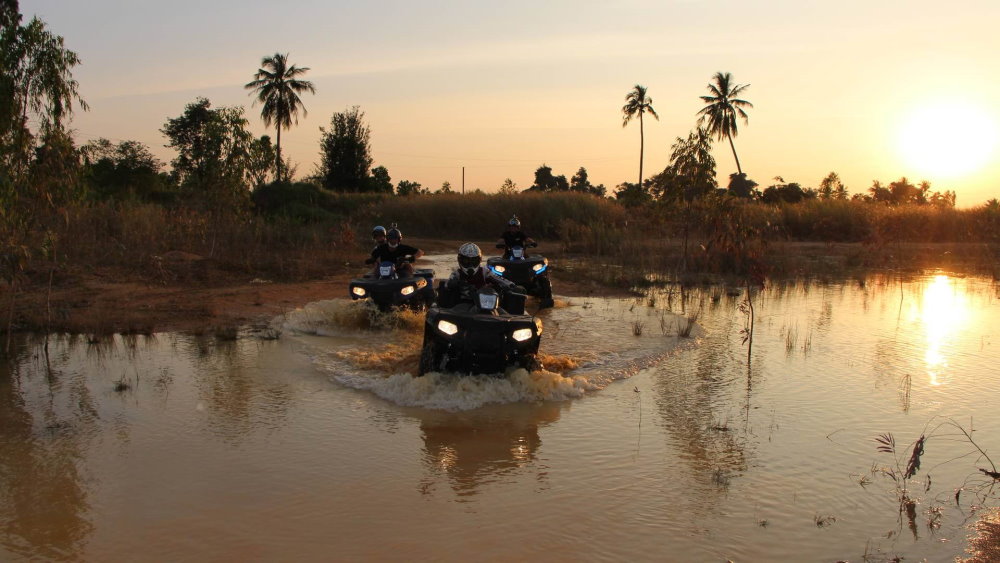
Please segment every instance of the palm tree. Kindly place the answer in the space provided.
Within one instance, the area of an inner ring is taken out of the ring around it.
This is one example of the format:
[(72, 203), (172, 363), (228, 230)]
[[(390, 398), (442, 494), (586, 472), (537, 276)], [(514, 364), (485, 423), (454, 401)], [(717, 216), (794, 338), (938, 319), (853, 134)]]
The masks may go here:
[(639, 174), (639, 181), (638, 186), (642, 189), (642, 176), (644, 143), (643, 122), (643, 114), (647, 112), (658, 120), (658, 116), (652, 106), (652, 100), (647, 94), (647, 89), (643, 86), (637, 84), (626, 96), (626, 104), (622, 107), (623, 117), (623, 128), (627, 125), (632, 118), (638, 116), (640, 127), (640, 151)]
[(277, 131), (276, 142), (276, 179), (280, 179), (282, 162), (281, 149), (281, 128), (289, 129), (294, 121), (296, 125), (298, 112), (301, 107), (304, 117), (307, 113), (298, 94), (307, 91), (314, 94), (316, 90), (311, 82), (297, 79), (310, 69), (287, 64), (287, 54), (276, 53), (262, 59), (260, 68), (256, 73), (252, 82), (246, 84), (245, 88), (253, 91), (251, 95), (256, 94), (255, 103), (259, 101), (263, 104), (261, 115), (266, 127), (275, 122)]
[(698, 112), (699, 117), (699, 125), (707, 119), (707, 129), (719, 140), (728, 139), (735, 159), (739, 174), (743, 175), (732, 138), (738, 134), (736, 118), (741, 117), (746, 125), (749, 117), (743, 108), (750, 108), (754, 106), (748, 101), (737, 98), (750, 85), (731, 85), (732, 75), (728, 73), (717, 72), (713, 77), (715, 84), (709, 84), (708, 88), (712, 95), (700, 97), (707, 105)]

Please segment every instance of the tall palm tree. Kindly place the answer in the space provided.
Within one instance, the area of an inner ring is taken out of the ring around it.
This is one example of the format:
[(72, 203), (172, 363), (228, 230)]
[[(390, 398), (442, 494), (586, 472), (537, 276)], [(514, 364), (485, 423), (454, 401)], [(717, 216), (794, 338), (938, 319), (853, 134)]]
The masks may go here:
[(246, 84), (245, 88), (252, 91), (251, 95), (257, 94), (255, 102), (261, 102), (263, 106), (261, 116), (266, 126), (275, 123), (277, 131), (276, 140), (276, 179), (280, 179), (282, 162), (281, 147), (281, 130), (290, 128), (293, 122), (297, 124), (299, 108), (304, 116), (308, 114), (298, 94), (307, 91), (314, 94), (316, 89), (311, 82), (297, 78), (310, 69), (306, 67), (289, 66), (287, 62), (288, 54), (275, 53), (271, 56), (265, 56), (261, 62), (261, 67), (256, 73), (252, 82)]
[(732, 85), (732, 75), (728, 73), (717, 72), (713, 77), (715, 83), (707, 86), (712, 95), (700, 97), (707, 105), (698, 112), (699, 117), (699, 125), (707, 119), (707, 129), (719, 140), (728, 139), (735, 159), (739, 174), (743, 175), (732, 138), (738, 134), (736, 118), (741, 117), (746, 125), (748, 122), (748, 116), (744, 109), (754, 107), (749, 101), (737, 98), (750, 85)]
[(626, 104), (622, 107), (623, 117), (623, 128), (628, 124), (630, 120), (637, 116), (640, 124), (640, 150), (639, 173), (639, 181), (638, 185), (641, 190), (642, 186), (642, 176), (644, 144), (643, 119), (643, 114), (647, 112), (658, 120), (658, 116), (652, 106), (652, 99), (648, 96), (646, 87), (637, 84), (626, 96)]

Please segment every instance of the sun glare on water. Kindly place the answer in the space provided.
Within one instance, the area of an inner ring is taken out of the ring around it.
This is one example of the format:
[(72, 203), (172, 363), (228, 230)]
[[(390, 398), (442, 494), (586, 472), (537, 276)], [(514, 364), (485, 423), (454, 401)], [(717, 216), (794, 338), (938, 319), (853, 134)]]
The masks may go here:
[(956, 332), (968, 322), (970, 304), (967, 297), (963, 291), (956, 287), (956, 281), (946, 275), (936, 275), (923, 291), (921, 317), (926, 333), (926, 343), (925, 360), (930, 384), (936, 386), (944, 383), (943, 376), (948, 368), (948, 349)]
[(899, 130), (898, 149), (907, 166), (915, 172), (935, 177), (955, 178), (975, 173), (989, 162), (996, 148), (998, 135), (998, 126), (996, 118), (983, 108), (968, 102), (951, 101), (923, 105), (916, 108), (906, 116)]

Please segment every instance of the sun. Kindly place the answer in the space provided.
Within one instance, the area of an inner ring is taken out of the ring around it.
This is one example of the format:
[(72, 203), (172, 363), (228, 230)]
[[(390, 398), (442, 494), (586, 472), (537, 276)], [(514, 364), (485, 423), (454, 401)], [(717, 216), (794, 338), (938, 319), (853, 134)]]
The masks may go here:
[(976, 172), (989, 162), (997, 143), (997, 122), (993, 116), (980, 106), (965, 101), (940, 101), (919, 106), (913, 109), (904, 119), (899, 130), (898, 149), (907, 166), (915, 172), (935, 177), (950, 178), (965, 176)]

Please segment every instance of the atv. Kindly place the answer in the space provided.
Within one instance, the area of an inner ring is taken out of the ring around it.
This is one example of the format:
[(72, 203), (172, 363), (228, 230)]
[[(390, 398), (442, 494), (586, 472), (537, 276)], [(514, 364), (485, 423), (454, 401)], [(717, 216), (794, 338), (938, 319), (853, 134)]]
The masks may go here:
[[(495, 246), (506, 251), (503, 256), (491, 257), (487, 260), (487, 266), (495, 275), (500, 276), (526, 289), (529, 295), (539, 298), (541, 308), (553, 307), (554, 303), (551, 284), (547, 274), (549, 263), (547, 259), (540, 255), (526, 255), (524, 247), (519, 246), (507, 247), (502, 243)], [(537, 243), (531, 242), (529, 247), (537, 247)]]
[(393, 308), (406, 307), (418, 310), (431, 305), (434, 300), (433, 278), (435, 273), (433, 269), (414, 269), (413, 275), (399, 274), (395, 263), (388, 261), (380, 263), (375, 273), (366, 273), (363, 277), (350, 280), (349, 293), (353, 300), (368, 299), (381, 311), (387, 311)]
[(507, 366), (518, 366), (530, 371), (541, 367), (536, 358), (542, 331), (542, 321), (524, 313), (525, 294), (507, 292), (501, 297), (494, 288), (488, 286), (475, 292), (473, 301), (462, 300), (447, 308), (441, 307), (442, 300), (439, 293), (438, 305), (430, 308), (427, 313), (418, 376), (434, 371), (447, 371), (468, 374), (503, 374)]

